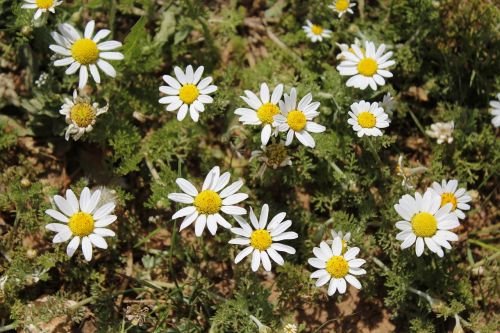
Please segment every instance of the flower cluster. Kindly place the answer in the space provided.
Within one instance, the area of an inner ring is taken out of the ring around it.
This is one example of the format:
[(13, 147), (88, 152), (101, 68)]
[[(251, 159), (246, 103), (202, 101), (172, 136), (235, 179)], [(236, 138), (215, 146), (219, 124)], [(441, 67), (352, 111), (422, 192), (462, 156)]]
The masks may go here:
[[(252, 207), (244, 208), (243, 203), (249, 196), (244, 190), (244, 180), (231, 181), (231, 173), (214, 166), (199, 187), (183, 177), (175, 180), (181, 192), (168, 194), (168, 199), (185, 206), (174, 212), (172, 219), (182, 218), (179, 232), (194, 224), (194, 234), (201, 238), (206, 228), (211, 235), (215, 236), (220, 226), (234, 235), (229, 244), (243, 247), (233, 260), (236, 265), (251, 255), (250, 266), (255, 273), (262, 266), (265, 271), (271, 271), (273, 263), (283, 265), (285, 261), (284, 254), (294, 255), (296, 251), (290, 244), (300, 236), (291, 229), (293, 224), (284, 211), (270, 216), (270, 205), (262, 204), (258, 217)], [(242, 125), (259, 127), (261, 150), (252, 152), (252, 158), (259, 159), (265, 167), (277, 168), (293, 165), (287, 149), (295, 141), (308, 148), (315, 148), (316, 142), (312, 134), (325, 133), (326, 127), (318, 123), (320, 104), (309, 91), (300, 98), (296, 88), (278, 84), (271, 90), (267, 83), (261, 83), (259, 91), (244, 90), (241, 98), (247, 105), (234, 111)], [(424, 193), (404, 194), (394, 208), (402, 219), (394, 225), (400, 232), (394, 237), (401, 242), (401, 250), (415, 245), (416, 255), (420, 257), (426, 248), (440, 257), (444, 256), (444, 249), (452, 249), (449, 242), (458, 241), (458, 235), (451, 231), (459, 226), (472, 200), (464, 188), (458, 188), (458, 180), (442, 180), (441, 184), (434, 182)], [(73, 191), (68, 189), (65, 197), (57, 195), (52, 198), (57, 209), (47, 209), (46, 214), (59, 222), (47, 224), (46, 229), (55, 232), (53, 243), (68, 242), (67, 253), (71, 258), (80, 245), (85, 259), (91, 261), (93, 246), (104, 249), (109, 245), (104, 238), (114, 236), (114, 231), (105, 228), (117, 220), (114, 200), (105, 198), (101, 189), (92, 191), (86, 186), (77, 198)], [(101, 83), (100, 71), (111, 77), (116, 77), (116, 72), (109, 60), (124, 60), (124, 54), (114, 51), (123, 45), (115, 40), (101, 41), (112, 32), (107, 29), (95, 30), (95, 21), (91, 20), (86, 25), (83, 34), (67, 22), (50, 34), (56, 43), (48, 47), (62, 58), (54, 61), (54, 66), (67, 66), (65, 73), (71, 75), (79, 72), (79, 92), (88, 84), (89, 73), (97, 85)], [(328, 295), (346, 292), (348, 284), (360, 290), (361, 284), (357, 277), (365, 274), (364, 259), (356, 258), (361, 249), (351, 245), (351, 232), (333, 231), (331, 239), (322, 241), (312, 250), (314, 257), (307, 261), (316, 270), (309, 276), (316, 281), (316, 287), (327, 286)], [(158, 101), (169, 112), (176, 112), (177, 121), (183, 121), (188, 113), (193, 122), (198, 122), (207, 105), (215, 101), (211, 95), (218, 90), (211, 76), (203, 77), (205, 68), (188, 65), (184, 70), (177, 66), (173, 67), (174, 76), (163, 75), (165, 84), (158, 88), (163, 95)], [(354, 44), (337, 44), (342, 51), (336, 56), (340, 63), (336, 68), (341, 76), (349, 76), (345, 86), (364, 90), (369, 87), (375, 91), (394, 75), (387, 69), (395, 64), (392, 51), (386, 51), (386, 44), (355, 40)], [(382, 130), (389, 127), (395, 102), (389, 93), (380, 102), (356, 101), (351, 104), (347, 122), (359, 137), (384, 135)], [(76, 141), (94, 128), (98, 116), (107, 112), (108, 106), (102, 107), (74, 89), (72, 99), (66, 97), (60, 111), (68, 125), (65, 135), (66, 141), (71, 137)], [(437, 138), (437, 143), (452, 142), (453, 122), (433, 124), (427, 135)], [(23, 8), (36, 9), (35, 20), (47, 11), (52, 12), (61, 2), (49, 0), (27, 0)], [(333, 32), (307, 20), (303, 28), (311, 42), (321, 42)], [(330, 6), (340, 17), (353, 11), (355, 4), (348, 0), (337, 0)], [(499, 127), (500, 101), (492, 101), (493, 126)], [(406, 174), (401, 170), (403, 177), (406, 185)]]

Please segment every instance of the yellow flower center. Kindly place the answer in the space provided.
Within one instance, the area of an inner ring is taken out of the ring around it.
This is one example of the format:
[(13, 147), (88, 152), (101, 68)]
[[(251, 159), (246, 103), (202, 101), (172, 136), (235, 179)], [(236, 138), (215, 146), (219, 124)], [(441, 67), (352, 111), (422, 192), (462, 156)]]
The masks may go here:
[(250, 242), (251, 246), (258, 250), (263, 251), (267, 250), (271, 245), (272, 243), (272, 239), (270, 234), (267, 230), (261, 229), (259, 229), (252, 232)]
[(78, 62), (83, 65), (94, 64), (98, 60), (99, 56), (99, 51), (96, 43), (92, 40), (87, 38), (77, 40), (72, 46), (71, 49), (72, 57)]
[(179, 92), (179, 96), (182, 101), (187, 104), (191, 104), (196, 100), (199, 95), (199, 90), (195, 85), (191, 84), (187, 84), (183, 86), (182, 86)]
[(80, 127), (86, 127), (93, 124), (95, 120), (96, 116), (96, 111), (90, 104), (86, 103), (77, 103), (71, 108), (70, 113), (70, 119)]
[(213, 214), (217, 213), (220, 209), (222, 205), (222, 200), (219, 195), (219, 194), (211, 190), (206, 190), (201, 192), (195, 197), (194, 201), (194, 205), (197, 209), (200, 214)]
[(68, 225), (73, 235), (82, 237), (87, 236), (93, 232), (94, 228), (94, 221), (93, 217), (89, 214), (84, 212), (79, 212), (72, 215), (69, 220)]
[(357, 68), (360, 74), (371, 77), (372, 76), (377, 72), (378, 66), (377, 62), (374, 59), (370, 58), (364, 58), (359, 61)]
[(335, 4), (335, 7), (337, 11), (342, 12), (346, 10), (349, 6), (350, 2), (349, 0), (337, 0)]
[(291, 128), (295, 131), (300, 131), (305, 127), (306, 123), (306, 118), (303, 112), (302, 112), (298, 110), (293, 110), (288, 114), (287, 118), (287, 122), (290, 127)]
[(324, 29), (321, 27), (317, 25), (315, 25), (313, 24), (311, 28), (311, 32), (316, 35), (321, 35)]
[(447, 193), (443, 193), (441, 196), (441, 207), (445, 206), (446, 204), (451, 203), (452, 205), (452, 211), (454, 211), (456, 209), (457, 205), (457, 200), (454, 194), (449, 192)]
[(361, 127), (366, 128), (372, 128), (375, 126), (376, 122), (376, 118), (372, 113), (365, 111), (366, 112), (361, 112), (358, 116), (358, 122)]
[(343, 256), (333, 256), (327, 261), (326, 266), (326, 270), (332, 277), (337, 278), (341, 278), (347, 275), (349, 271), (348, 263), (344, 258)]
[(272, 124), (274, 120), (274, 116), (278, 114), (279, 112), (279, 107), (274, 104), (270, 103), (266, 103), (259, 107), (257, 111), (257, 115), (260, 121), (264, 124)]
[(48, 9), (52, 7), (53, 5), (53, 0), (36, 0), (35, 2), (38, 8), (43, 9)]
[(426, 212), (422, 212), (414, 215), (411, 221), (414, 234), (419, 237), (429, 237), (433, 236), (436, 232), (437, 228), (437, 222), (436, 218), (432, 215)]

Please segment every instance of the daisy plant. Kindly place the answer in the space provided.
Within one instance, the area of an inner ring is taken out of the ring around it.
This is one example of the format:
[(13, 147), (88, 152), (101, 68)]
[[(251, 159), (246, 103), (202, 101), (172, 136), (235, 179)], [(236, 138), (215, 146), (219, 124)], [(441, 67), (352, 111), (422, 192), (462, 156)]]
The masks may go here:
[(73, 99), (65, 98), (65, 102), (62, 106), (59, 112), (60, 114), (65, 116), (66, 123), (68, 124), (65, 135), (65, 139), (69, 140), (70, 136), (76, 141), (80, 139), (84, 134), (92, 131), (94, 125), (95, 125), (97, 116), (107, 112), (108, 108), (108, 104), (100, 109), (98, 103), (91, 103), (90, 99), (88, 98), (78, 96), (77, 90), (74, 90), (73, 95)]
[(353, 103), (350, 107), (352, 109), (348, 113), (350, 117), (347, 122), (352, 126), (354, 131), (356, 131), (359, 137), (365, 136), (383, 136), (381, 129), (389, 126), (389, 122), (388, 115), (385, 113), (383, 108), (376, 102), (370, 104), (370, 103), (363, 101)]
[(183, 217), (183, 221), (180, 228), (181, 231), (195, 222), (195, 233), (197, 237), (201, 236), (206, 226), (212, 235), (216, 234), (218, 224), (225, 228), (231, 228), (231, 224), (220, 214), (223, 213), (233, 216), (247, 214), (246, 209), (235, 205), (248, 198), (248, 194), (242, 193), (236, 193), (242, 187), (243, 181), (239, 180), (227, 186), (230, 180), (230, 173), (226, 172), (220, 176), (220, 168), (216, 166), (210, 170), (203, 183), (201, 191), (198, 191), (194, 185), (184, 178), (177, 178), (176, 181), (183, 193), (169, 193), (168, 198), (173, 201), (190, 205), (177, 211), (172, 217), (172, 219)]
[(101, 29), (94, 36), (95, 21), (91, 20), (86, 25), (83, 35), (70, 24), (65, 23), (58, 26), (59, 33), (54, 31), (50, 34), (56, 43), (48, 47), (57, 54), (65, 57), (55, 61), (53, 66), (68, 66), (64, 74), (71, 75), (75, 73), (79, 70), (79, 88), (81, 89), (87, 84), (89, 72), (96, 83), (101, 83), (100, 73), (98, 69), (102, 70), (105, 74), (111, 77), (116, 77), (116, 72), (112, 65), (106, 60), (124, 60), (123, 54), (114, 50), (121, 47), (123, 43), (112, 40), (101, 42), (102, 39), (107, 37), (111, 31), (107, 29)]
[(346, 86), (358, 88), (364, 91), (369, 85), (372, 90), (377, 90), (377, 87), (385, 85), (385, 78), (389, 78), (394, 75), (386, 69), (395, 64), (395, 60), (389, 60), (394, 52), (391, 51), (384, 53), (386, 46), (382, 43), (377, 49), (373, 42), (365, 41), (364, 53), (359, 46), (355, 44), (351, 45), (352, 50), (343, 51), (341, 55), (345, 58), (336, 68), (342, 76), (351, 76), (346, 83)]
[(453, 206), (450, 202), (442, 206), (442, 201), (440, 196), (435, 193), (433, 189), (427, 189), (423, 196), (417, 191), (414, 197), (408, 194), (404, 195), (394, 207), (396, 212), (404, 219), (396, 223), (396, 226), (401, 232), (397, 234), (396, 239), (402, 242), (401, 249), (405, 249), (415, 244), (416, 255), (420, 257), (424, 251), (426, 245), (431, 252), (435, 253), (440, 257), (444, 257), (444, 252), (442, 248), (451, 249), (450, 241), (458, 241), (458, 236), (450, 231), (460, 225), (456, 214), (452, 212)]
[(325, 131), (325, 127), (312, 121), (316, 117), (320, 114), (316, 110), (320, 107), (320, 102), (312, 102), (312, 94), (310, 93), (306, 94), (297, 105), (297, 92), (295, 88), (291, 88), (290, 95), (284, 94), (284, 101), (279, 102), (281, 113), (275, 116), (275, 124), (280, 132), (287, 132), (285, 144), (287, 146), (291, 144), (295, 136), (304, 146), (314, 148), (316, 143), (310, 133), (320, 133)]
[(320, 42), (325, 38), (329, 38), (331, 37), (332, 31), (328, 29), (326, 29), (318, 25), (312, 23), (311, 21), (307, 20), (306, 25), (302, 27), (307, 36), (312, 42), (316, 42), (320, 41)]
[(341, 294), (345, 294), (347, 287), (347, 282), (358, 289), (361, 289), (361, 284), (355, 276), (366, 274), (365, 270), (360, 267), (365, 263), (365, 259), (355, 258), (360, 251), (359, 247), (352, 247), (343, 253), (343, 243), (341, 237), (335, 237), (330, 247), (325, 241), (321, 242), (319, 247), (314, 247), (313, 250), (315, 257), (308, 259), (308, 263), (316, 269), (311, 275), (311, 279), (317, 279), (316, 286), (320, 287), (329, 283), (328, 288), (328, 296), (334, 295), (337, 291)]
[(161, 97), (158, 102), (162, 104), (167, 104), (166, 111), (172, 112), (177, 111), (177, 118), (180, 122), (187, 116), (188, 110), (192, 120), (197, 122), (199, 118), (199, 113), (205, 111), (205, 104), (209, 104), (213, 102), (213, 98), (209, 95), (217, 90), (217, 86), (211, 84), (213, 80), (210, 76), (202, 79), (204, 68), (202, 65), (195, 70), (189, 64), (184, 72), (180, 67), (174, 67), (175, 78), (169, 75), (164, 75), (163, 79), (167, 84), (167, 86), (160, 86), (159, 91), (169, 96)]
[(84, 258), (89, 262), (92, 258), (92, 247), (95, 246), (105, 250), (108, 246), (104, 238), (115, 236), (115, 234), (112, 230), (105, 228), (118, 219), (116, 215), (111, 215), (115, 208), (115, 202), (103, 202), (100, 189), (92, 192), (87, 186), (82, 190), (79, 200), (71, 189), (66, 190), (66, 198), (59, 195), (53, 197), (55, 204), (59, 210), (49, 209), (44, 212), (59, 222), (46, 225), (46, 229), (57, 233), (53, 239), (53, 243), (58, 243), (65, 242), (72, 238), (67, 247), (67, 255), (71, 258), (79, 246), (80, 242)]
[(24, 0), (25, 2), (21, 7), (21, 8), (28, 9), (36, 9), (34, 16), (34, 20), (38, 20), (42, 15), (44, 13), (48, 12), (55, 13), (55, 7), (59, 6), (64, 1), (50, 0)]
[(261, 137), (262, 145), (266, 146), (273, 132), (272, 128), (274, 121), (274, 116), (280, 113), (279, 103), (283, 93), (283, 85), (279, 84), (276, 86), (271, 94), (268, 86), (266, 83), (262, 83), (260, 89), (260, 96), (258, 96), (251, 91), (247, 90), (244, 91), (245, 95), (240, 97), (247, 103), (250, 108), (240, 108), (236, 109), (235, 114), (240, 116), (239, 121), (246, 125), (257, 125), (262, 126)]
[(471, 206), (467, 203), (472, 200), (471, 196), (466, 193), (466, 189), (462, 188), (458, 188), (458, 180), (453, 179), (448, 181), (442, 180), (441, 184), (435, 181), (432, 185), (432, 189), (436, 192), (435, 193), (441, 197), (441, 207), (449, 203), (453, 204), (452, 205), (452, 211), (456, 214), (459, 219), (464, 219), (465, 215), (464, 210), (469, 210)]
[(298, 234), (288, 230), (292, 224), (292, 220), (285, 220), (286, 213), (282, 212), (273, 217), (268, 224), (269, 205), (265, 204), (262, 207), (259, 220), (251, 207), (249, 215), (251, 224), (247, 223), (241, 216), (234, 216), (240, 227), (231, 228), (231, 232), (239, 237), (230, 240), (229, 243), (233, 244), (246, 246), (235, 258), (236, 264), (252, 253), (251, 267), (253, 271), (257, 271), (261, 264), (267, 272), (271, 270), (271, 259), (278, 265), (284, 265), (284, 258), (277, 252), (285, 252), (291, 254), (295, 254), (295, 249), (292, 247), (279, 242), (285, 240), (290, 240), (298, 238)]

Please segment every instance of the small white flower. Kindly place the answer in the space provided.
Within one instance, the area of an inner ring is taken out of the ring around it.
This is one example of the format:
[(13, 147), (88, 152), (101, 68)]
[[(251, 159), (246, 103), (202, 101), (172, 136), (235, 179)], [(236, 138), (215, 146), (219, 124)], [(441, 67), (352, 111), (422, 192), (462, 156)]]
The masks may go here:
[(343, 14), (348, 13), (353, 14), (353, 10), (350, 8), (352, 8), (357, 5), (349, 0), (336, 0), (333, 4), (328, 6), (330, 8), (338, 13), (338, 18), (342, 17)]
[(347, 112), (350, 116), (348, 122), (357, 133), (360, 138), (365, 135), (370, 136), (383, 136), (383, 132), (379, 129), (388, 127), (389, 125), (388, 115), (384, 112), (383, 108), (379, 107), (377, 101), (371, 104), (364, 101), (356, 102), (351, 105), (351, 111)]
[(203, 184), (200, 193), (188, 180), (181, 178), (177, 178), (176, 182), (184, 193), (171, 193), (167, 196), (170, 200), (190, 205), (179, 210), (171, 217), (173, 219), (185, 217), (179, 229), (182, 230), (196, 221), (195, 226), (195, 233), (197, 237), (201, 236), (206, 226), (212, 235), (215, 235), (217, 230), (217, 224), (229, 229), (232, 226), (221, 216), (220, 212), (233, 216), (246, 214), (246, 209), (235, 205), (248, 198), (248, 194), (242, 193), (235, 193), (242, 187), (243, 183), (240, 179), (228, 186), (230, 178), (230, 173), (226, 172), (220, 176), (220, 168), (217, 166), (210, 170)]
[(43, 13), (48, 12), (55, 13), (55, 7), (59, 6), (64, 1), (46, 0), (24, 0), (25, 2), (26, 3), (21, 6), (21, 8), (28, 9), (37, 9), (34, 15), (34, 20), (38, 20), (41, 16)]
[(317, 279), (316, 286), (321, 287), (329, 282), (328, 291), (328, 295), (331, 296), (337, 291), (341, 294), (345, 294), (347, 287), (347, 282), (356, 288), (361, 290), (361, 284), (355, 275), (361, 275), (366, 274), (366, 270), (360, 268), (366, 261), (355, 257), (361, 250), (357, 247), (349, 248), (345, 253), (341, 253), (343, 249), (341, 237), (335, 237), (330, 247), (325, 241), (320, 243), (320, 247), (314, 247), (313, 251), (315, 258), (308, 259), (308, 263), (313, 267), (318, 269), (311, 274), (311, 279)]
[(277, 127), (280, 132), (287, 132), (287, 135), (285, 143), (287, 146), (291, 144), (294, 136), (305, 146), (313, 148), (315, 147), (315, 142), (313, 138), (309, 133), (320, 133), (325, 131), (325, 127), (314, 122), (312, 120), (320, 114), (316, 110), (320, 107), (320, 102), (312, 102), (312, 94), (309, 93), (303, 97), (297, 105), (297, 92), (295, 88), (291, 88), (290, 95), (284, 94), (284, 101), (279, 102), (281, 113), (274, 118)]
[(432, 124), (430, 129), (426, 130), (426, 134), (433, 138), (436, 138), (438, 144), (447, 143), (449, 144), (453, 142), (454, 121), (450, 121), (448, 122), (439, 122)]
[(497, 100), (490, 101), (489, 105), (490, 105), (492, 109), (491, 110), (490, 112), (493, 116), (492, 121), (491, 121), (494, 127), (500, 127), (500, 93), (498, 93), (497, 96)]
[(54, 202), (60, 211), (49, 209), (45, 211), (46, 214), (63, 223), (49, 223), (45, 228), (51, 231), (57, 232), (53, 239), (53, 243), (58, 243), (65, 242), (72, 238), (67, 247), (67, 255), (71, 257), (79, 247), (81, 239), (82, 251), (86, 260), (90, 261), (92, 257), (92, 245), (105, 250), (108, 246), (104, 238), (115, 236), (115, 234), (112, 230), (105, 228), (118, 218), (114, 215), (110, 215), (115, 208), (115, 202), (102, 202), (100, 190), (90, 191), (87, 186), (82, 190), (79, 201), (71, 189), (66, 190), (66, 198), (58, 195), (54, 196)]
[[(392, 97), (390, 93), (388, 93), (384, 95), (383, 100), (379, 105), (381, 106), (388, 115), (392, 115), (394, 109), (395, 103), (396, 103), (394, 98)], [(390, 118), (388, 121), (390, 122)]]
[(284, 258), (277, 252), (285, 252), (291, 254), (295, 254), (295, 248), (278, 242), (284, 240), (289, 240), (298, 238), (298, 233), (287, 231), (292, 225), (292, 220), (285, 220), (286, 213), (282, 212), (273, 217), (268, 225), (268, 220), (269, 206), (265, 203), (261, 210), (260, 218), (258, 220), (252, 208), (249, 214), (251, 225), (246, 222), (241, 216), (233, 216), (241, 227), (237, 228), (231, 228), (232, 232), (240, 237), (232, 239), (228, 243), (247, 246), (235, 258), (236, 264), (252, 253), (252, 258), (251, 267), (254, 272), (257, 271), (261, 263), (266, 271), (271, 271), (271, 263), (270, 258), (279, 265), (284, 265)]
[(107, 76), (116, 77), (116, 72), (112, 65), (105, 60), (121, 60), (125, 58), (121, 52), (107, 52), (123, 46), (121, 42), (112, 40), (99, 43), (101, 40), (109, 35), (111, 31), (107, 29), (101, 29), (93, 36), (95, 25), (95, 21), (91, 20), (87, 24), (83, 35), (71, 25), (66, 23), (58, 25), (58, 29), (61, 34), (54, 31), (50, 34), (56, 43), (48, 47), (57, 54), (65, 56), (65, 58), (55, 61), (53, 66), (68, 66), (64, 74), (70, 75), (75, 73), (79, 70), (79, 88), (82, 89), (87, 83), (89, 70), (95, 82), (100, 84), (101, 80), (98, 68), (102, 70)]
[(41, 72), (39, 78), (35, 81), (35, 85), (39, 88), (40, 88), (47, 83), (47, 80), (49, 76), (49, 74), (45, 72)]
[(389, 78), (394, 75), (386, 69), (395, 64), (395, 60), (389, 60), (393, 53), (392, 50), (384, 54), (386, 47), (383, 43), (376, 50), (374, 42), (365, 41), (365, 52), (362, 51), (360, 47), (355, 44), (351, 45), (353, 51), (343, 51), (341, 55), (345, 58), (337, 67), (337, 69), (342, 76), (352, 76), (346, 83), (346, 87), (354, 87), (363, 90), (370, 86), (372, 90), (377, 90), (377, 85), (381, 86), (385, 85), (385, 78)]
[(458, 181), (454, 179), (450, 180), (451, 181), (442, 180), (441, 184), (435, 181), (432, 185), (432, 189), (441, 197), (441, 207), (449, 203), (453, 204), (452, 205), (452, 211), (456, 214), (459, 219), (464, 219), (465, 217), (463, 210), (469, 210), (471, 206), (467, 203), (472, 200), (471, 196), (466, 193), (466, 189), (462, 188), (458, 189)]
[(427, 189), (423, 196), (418, 192), (415, 193), (415, 197), (405, 194), (394, 207), (403, 220), (396, 223), (396, 228), (402, 230), (396, 237), (397, 240), (402, 241), (401, 249), (405, 249), (416, 243), (415, 250), (418, 257), (422, 255), (426, 244), (429, 249), (440, 257), (444, 257), (444, 252), (441, 247), (451, 249), (450, 241), (458, 241), (458, 236), (449, 230), (456, 228), (460, 225), (456, 214), (452, 212), (452, 204), (448, 203), (441, 207), (441, 197), (435, 193), (433, 189)]
[(89, 99), (78, 96), (77, 90), (74, 90), (73, 95), (73, 100), (65, 97), (65, 102), (60, 109), (59, 113), (65, 116), (66, 123), (68, 124), (65, 135), (65, 139), (69, 140), (70, 135), (76, 142), (84, 134), (92, 131), (96, 121), (97, 116), (107, 112), (108, 108), (108, 104), (100, 109), (98, 103), (91, 103)]
[(324, 37), (325, 38), (330, 38), (332, 31), (328, 29), (325, 29), (318, 25), (312, 24), (312, 22), (308, 20), (307, 19), (306, 25), (302, 27), (306, 34), (309, 39), (313, 42), (322, 41)]
[(169, 85), (165, 86), (160, 86), (159, 91), (170, 96), (160, 98), (159, 103), (164, 104), (168, 104), (165, 110), (170, 112), (178, 110), (177, 118), (180, 122), (184, 119), (188, 111), (193, 121), (197, 122), (199, 118), (199, 113), (205, 110), (204, 104), (209, 104), (213, 102), (213, 98), (209, 95), (217, 90), (216, 85), (211, 85), (212, 77), (208, 77), (201, 79), (204, 70), (203, 66), (198, 67), (195, 72), (190, 64), (184, 73), (180, 67), (174, 66), (175, 78), (169, 75), (164, 75), (163, 80)]
[(260, 98), (255, 94), (249, 90), (245, 90), (245, 96), (240, 96), (251, 108), (238, 108), (234, 113), (240, 116), (239, 121), (246, 125), (262, 125), (261, 139), (262, 145), (267, 145), (272, 133), (272, 126), (274, 122), (274, 116), (280, 113), (279, 105), (283, 92), (283, 85), (281, 84), (277, 85), (273, 91), (272, 96), (266, 83), (262, 83), (260, 90)]

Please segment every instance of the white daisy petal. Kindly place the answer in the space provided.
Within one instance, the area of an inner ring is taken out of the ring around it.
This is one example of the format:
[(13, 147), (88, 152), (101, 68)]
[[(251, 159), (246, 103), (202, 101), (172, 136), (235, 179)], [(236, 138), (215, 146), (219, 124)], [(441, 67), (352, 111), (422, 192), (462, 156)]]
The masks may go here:
[(80, 238), (79, 236), (75, 236), (68, 244), (67, 247), (66, 252), (69, 257), (72, 257), (78, 248), (80, 243)]
[(90, 261), (92, 258), (92, 244), (90, 240), (87, 236), (86, 236), (82, 238), (82, 250), (86, 261)]

